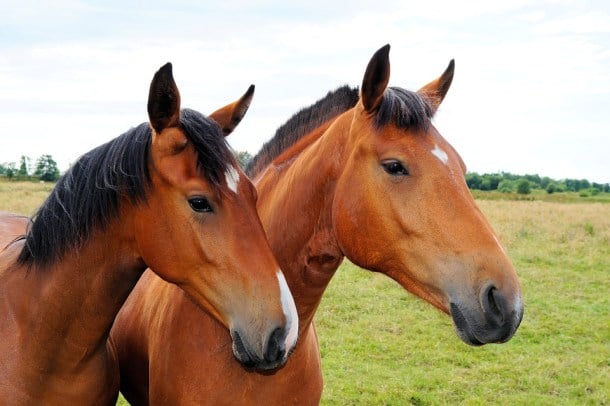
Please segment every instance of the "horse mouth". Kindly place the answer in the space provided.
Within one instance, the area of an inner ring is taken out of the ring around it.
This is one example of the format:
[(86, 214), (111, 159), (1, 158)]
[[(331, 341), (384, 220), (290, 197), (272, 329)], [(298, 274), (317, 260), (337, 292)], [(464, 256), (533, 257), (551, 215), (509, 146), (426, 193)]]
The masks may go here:
[(467, 320), (463, 314), (461, 310), (455, 303), (450, 303), (450, 313), (453, 320), (457, 335), (467, 344), (474, 346), (481, 346), (485, 344), (476, 337), (474, 333)]
[(452, 317), (457, 335), (467, 344), (473, 346), (479, 346), (491, 343), (504, 343), (511, 339), (520, 324), (522, 316), (522, 312), (510, 312), (500, 323), (497, 318), (491, 317), (483, 311), (480, 317), (476, 317), (477, 312), (468, 312), (468, 308), (464, 309), (454, 303), (450, 303), (450, 313)]

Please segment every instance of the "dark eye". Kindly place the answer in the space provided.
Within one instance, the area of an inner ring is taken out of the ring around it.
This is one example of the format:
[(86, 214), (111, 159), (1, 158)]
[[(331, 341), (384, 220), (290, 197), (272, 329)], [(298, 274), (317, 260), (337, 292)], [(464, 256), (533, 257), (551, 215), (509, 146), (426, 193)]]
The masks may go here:
[(387, 161), (382, 163), (382, 165), (385, 171), (389, 174), (393, 176), (405, 176), (409, 174), (408, 170), (398, 161), (394, 160), (390, 160), (392, 161)]
[(206, 198), (202, 197), (193, 197), (188, 199), (189, 204), (194, 211), (199, 212), (213, 212), (213, 210), (210, 204)]

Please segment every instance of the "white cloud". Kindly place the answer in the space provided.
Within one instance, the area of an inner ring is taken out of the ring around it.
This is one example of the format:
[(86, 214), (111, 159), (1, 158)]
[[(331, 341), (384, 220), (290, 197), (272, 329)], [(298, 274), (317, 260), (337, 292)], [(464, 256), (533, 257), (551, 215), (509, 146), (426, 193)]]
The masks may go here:
[[(0, 162), (15, 160), (23, 153), (33, 157), (50, 152), (64, 167), (82, 153), (146, 119), (145, 107), (149, 82), (158, 67), (171, 60), (184, 105), (208, 113), (240, 96), (251, 82), (258, 86), (250, 111), (229, 141), (238, 149), (257, 150), (289, 116), (341, 84), (359, 85), (366, 65), (373, 52), (386, 43), (391, 43), (392, 84), (415, 90), (441, 73), (450, 59), (456, 57), (456, 74), (452, 88), (438, 115), (438, 127), (466, 159), (470, 169), (538, 172), (542, 175), (560, 176), (567, 167), (597, 181), (609, 181), (610, 168), (599, 157), (599, 151), (610, 149), (606, 135), (610, 120), (603, 106), (610, 104), (610, 46), (608, 39), (609, 14), (587, 3), (566, 1), (515, 1), (423, 2), (399, 1), (383, 2), (352, 1), (349, 8), (321, 0), (299, 5), (273, 1), (255, 4), (233, 0), (212, 7), (196, 1), (169, 5), (152, 2), (144, 9), (134, 4), (98, 6), (88, 2), (64, 1), (51, 7), (32, 2), (8, 3), (6, 35), (0, 38), (0, 123), (5, 131), (1, 139)], [(585, 127), (590, 147), (576, 140)]]

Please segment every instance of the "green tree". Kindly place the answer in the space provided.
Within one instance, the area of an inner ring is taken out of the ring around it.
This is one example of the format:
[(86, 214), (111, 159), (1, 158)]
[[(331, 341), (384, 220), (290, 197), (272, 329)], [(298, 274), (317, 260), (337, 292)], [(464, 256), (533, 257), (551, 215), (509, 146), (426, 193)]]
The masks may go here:
[(535, 187), (541, 187), (542, 182), (540, 176), (536, 174), (532, 175), (531, 174), (527, 174), (523, 177), (526, 179), (530, 182), (530, 187), (534, 186)]
[(531, 192), (531, 188), (530, 183), (527, 179), (523, 179), (518, 182), (517, 187), (517, 193), (522, 194), (530, 194)]
[(514, 182), (510, 180), (503, 180), (499, 183), (498, 187), (498, 191), (502, 192), (503, 193), (510, 193), (514, 191)]
[(24, 178), (28, 176), (29, 174), (30, 158), (24, 155), (22, 155), (20, 159), (20, 163), (19, 168), (17, 174), (19, 177)]
[(550, 184), (553, 183), (552, 179), (548, 177), (544, 177), (541, 179), (540, 186), (543, 189), (547, 189)]
[(502, 179), (503, 179), (503, 175), (499, 174), (485, 174), (484, 173), (483, 178), (482, 186), (485, 187), (485, 190), (494, 190), (498, 189), (499, 184)]
[(237, 158), (242, 169), (245, 169), (246, 166), (253, 157), (252, 156), (248, 151), (239, 151), (237, 154)]
[(470, 172), (466, 174), (466, 182), (469, 188), (472, 189), (476, 189), (480, 190), (481, 188), (482, 179), (480, 175), (474, 172)]
[(59, 177), (60, 173), (56, 163), (50, 155), (43, 155), (36, 161), (36, 168), (33, 174), (38, 177), (44, 181), (56, 181)]
[(8, 179), (10, 179), (14, 178), (17, 173), (16, 164), (13, 162), (9, 162), (11, 163), (6, 164), (5, 169), (5, 173)]
[(578, 182), (580, 183), (580, 188), (583, 189), (589, 189), (591, 186), (590, 182), (586, 179), (582, 179)]

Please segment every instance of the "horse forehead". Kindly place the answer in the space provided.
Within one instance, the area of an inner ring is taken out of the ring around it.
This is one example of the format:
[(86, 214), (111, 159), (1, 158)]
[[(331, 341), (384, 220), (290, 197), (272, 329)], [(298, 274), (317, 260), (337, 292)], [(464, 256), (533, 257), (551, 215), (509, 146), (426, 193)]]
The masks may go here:
[(186, 147), (188, 143), (188, 139), (183, 131), (176, 127), (171, 127), (159, 133), (153, 130), (153, 135), (152, 150), (161, 155), (173, 155), (179, 152)]
[(441, 162), (446, 165), (447, 165), (449, 161), (449, 157), (447, 153), (444, 148), (443, 148), (436, 143), (435, 142), (434, 147), (431, 151), (432, 155), (433, 155)]
[(435, 130), (425, 131), (421, 130), (417, 131), (397, 128), (393, 126), (387, 126), (377, 133), (373, 133), (371, 139), (378, 149), (382, 150), (386, 148), (391, 149), (398, 148), (410, 151), (416, 155), (420, 155), (423, 153), (431, 153), (438, 145), (442, 150), (447, 151), (446, 142)]
[(436, 158), (437, 160), (446, 165), (449, 163), (451, 154), (453, 150), (451, 146), (438, 132), (432, 124), (427, 132), (420, 131), (420, 132), (414, 134), (408, 133), (403, 135), (410, 141), (410, 146), (413, 148), (421, 148), (421, 153), (430, 154)]
[[(373, 149), (379, 155), (384, 155), (388, 152), (398, 149), (420, 162), (438, 162), (452, 170), (457, 170), (461, 172), (465, 172), (466, 168), (459, 154), (453, 147), (438, 131), (432, 124), (427, 131), (414, 131), (396, 128), (391, 126), (386, 127), (376, 134), (371, 133), (372, 137), (368, 138), (372, 141)], [(425, 158), (427, 157), (432, 158), (431, 160)]]

